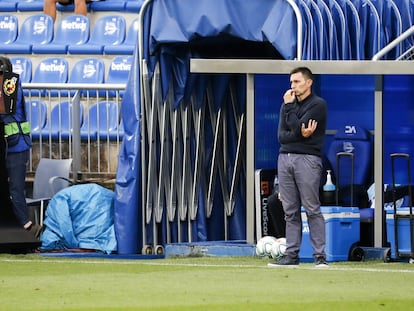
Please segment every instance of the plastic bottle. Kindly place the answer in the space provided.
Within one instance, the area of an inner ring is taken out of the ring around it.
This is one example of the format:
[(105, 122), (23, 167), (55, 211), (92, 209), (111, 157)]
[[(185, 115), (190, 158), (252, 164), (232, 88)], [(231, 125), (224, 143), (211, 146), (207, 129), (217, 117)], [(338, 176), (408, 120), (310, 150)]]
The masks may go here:
[(331, 170), (327, 170), (327, 177), (326, 182), (323, 187), (323, 192), (322, 203), (325, 205), (335, 205), (336, 203), (336, 191), (335, 193), (336, 187), (332, 181)]
[(336, 188), (332, 181), (331, 170), (327, 170), (327, 177), (325, 185), (323, 186), (323, 190), (326, 191), (335, 191), (336, 189)]

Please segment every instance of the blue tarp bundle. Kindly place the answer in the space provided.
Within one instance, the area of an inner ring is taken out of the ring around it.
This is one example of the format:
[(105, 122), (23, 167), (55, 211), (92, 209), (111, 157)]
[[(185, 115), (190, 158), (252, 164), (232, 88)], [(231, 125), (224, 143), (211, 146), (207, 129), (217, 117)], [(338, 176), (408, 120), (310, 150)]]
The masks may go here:
[(75, 185), (64, 189), (57, 193), (51, 200), (46, 211), (46, 215), (44, 223), (45, 229), (41, 237), (41, 251), (76, 249), (90, 249), (110, 253), (117, 250), (117, 244), (115, 236), (113, 217), (114, 193), (110, 190), (96, 184), (83, 184), (81, 185)]

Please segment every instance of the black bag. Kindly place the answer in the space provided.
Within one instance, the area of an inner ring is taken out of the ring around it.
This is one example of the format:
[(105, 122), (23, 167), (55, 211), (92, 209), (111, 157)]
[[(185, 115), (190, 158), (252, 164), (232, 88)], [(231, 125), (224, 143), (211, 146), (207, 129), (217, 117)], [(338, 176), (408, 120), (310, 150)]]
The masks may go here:
[(269, 226), (271, 232), (270, 236), (271, 235), (277, 238), (286, 237), (286, 225), (285, 216), (282, 204), (278, 197), (278, 193), (275, 192), (268, 197), (269, 220), (270, 225)]
[(19, 75), (15, 73), (10, 70), (8, 65), (3, 58), (0, 58), (0, 87), (1, 85), (0, 94), (0, 114), (14, 114), (16, 110), (18, 87)]

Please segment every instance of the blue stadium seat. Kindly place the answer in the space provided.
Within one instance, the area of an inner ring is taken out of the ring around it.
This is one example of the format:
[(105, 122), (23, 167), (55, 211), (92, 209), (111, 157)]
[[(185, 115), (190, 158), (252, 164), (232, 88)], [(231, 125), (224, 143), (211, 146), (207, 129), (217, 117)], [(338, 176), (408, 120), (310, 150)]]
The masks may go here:
[(108, 140), (117, 140), (118, 135), (122, 135), (123, 131), (118, 132), (120, 128), (119, 119), (119, 111), (117, 103), (113, 101), (102, 101), (96, 104), (95, 104), (90, 107), (87, 115), (81, 128), (81, 139), (85, 140), (89, 138), (92, 140), (97, 140), (98, 138), (103, 141)]
[(17, 0), (13, 0), (11, 1), (1, 1), (1, 11), (4, 12), (16, 12), (17, 10), (17, 5), (18, 1)]
[(120, 12), (125, 11), (125, 6), (126, 2), (123, 0), (114, 0), (110, 1), (94, 1), (90, 3), (90, 7), (91, 11), (103, 11), (116, 12)]
[[(366, 194), (370, 181), (368, 180), (371, 172), (372, 160), (372, 145), (369, 132), (360, 126), (352, 124), (348, 124), (338, 129), (330, 146), (327, 156), (331, 164), (337, 180), (336, 184), (339, 190), (343, 206), (361, 206), (362, 202), (360, 200), (359, 194)], [(355, 196), (352, 198), (350, 194), (352, 189)], [(345, 154), (342, 156), (338, 153), (346, 152), (349, 156)], [(353, 182), (353, 189), (351, 188)]]
[(32, 53), (45, 54), (66, 54), (68, 49), (68, 45), (76, 45), (85, 44), (89, 39), (90, 25), (89, 18), (85, 16), (72, 14), (64, 18), (57, 24), (55, 32), (54, 39), (48, 44), (34, 44), (32, 48)]
[(329, 148), (328, 154), (328, 158), (331, 163), (336, 179), (336, 184), (339, 200), (338, 205), (343, 206), (359, 207), (360, 215), (360, 233), (361, 240), (365, 244), (373, 246), (373, 235), (374, 209), (369, 207), (369, 202), (367, 190), (372, 182), (370, 180), (373, 159), (371, 138), (369, 132), (357, 125), (349, 124), (339, 128)]
[(46, 124), (47, 114), (47, 108), (46, 104), (42, 101), (34, 100), (26, 101), (26, 108), (25, 106), (26, 115), (29, 121), (31, 128), (31, 133), (32, 139), (39, 139), (41, 134), (44, 130)]
[[(103, 84), (105, 81), (105, 65), (102, 59), (95, 57), (90, 58), (82, 59), (75, 63), (71, 71), (68, 82), (70, 83), (93, 84)], [(87, 91), (82, 92), (84, 95), (95, 96), (96, 91)]]
[(142, 0), (126, 0), (125, 9), (125, 11), (130, 12), (139, 13), (140, 10), (142, 6), (144, 1)]
[[(68, 62), (65, 58), (61, 57), (50, 57), (42, 60), (37, 66), (34, 72), (32, 79), (32, 83), (66, 83), (68, 80), (68, 75), (69, 67)], [(32, 90), (32, 96), (42, 95), (43, 96), (47, 94), (46, 90)], [(50, 93), (51, 96), (56, 96), (59, 94), (57, 90), (51, 90)]]
[[(74, 10), (74, 3), (67, 4), (63, 5), (59, 3), (57, 3), (56, 7), (58, 12), (67, 12), (71, 14), (73, 14)], [(87, 3), (87, 11), (90, 12), (90, 4), (92, 3)]]
[(73, 54), (103, 54), (105, 46), (110, 45), (117, 45), (122, 44), (125, 38), (126, 28), (126, 22), (124, 17), (119, 15), (109, 15), (99, 18), (95, 23), (89, 40), (87, 43), (80, 45), (69, 45), (68, 49), (68, 53)]
[(27, 83), (31, 82), (32, 78), (32, 62), (30, 58), (26, 57), (10, 57), (10, 60), (12, 64), (13, 70), (13, 72), (18, 73), (20, 77), (20, 81), (23, 83)]
[[(124, 56), (120, 55), (113, 58), (110, 64), (110, 66), (106, 80), (106, 83), (111, 84), (126, 84), (128, 81), (129, 74), (131, 70), (132, 62), (132, 56)], [(108, 93), (112, 97), (116, 95), (116, 90), (109, 90)], [(124, 91), (120, 91), (121, 97)]]
[[(69, 101), (65, 101), (54, 105), (50, 113), (50, 117), (47, 121), (43, 131), (42, 132), (42, 138), (45, 140), (49, 139), (49, 134), (52, 140), (56, 140), (60, 139), (67, 140), (71, 136), (73, 131), (72, 124), (73, 120), (72, 119), (72, 103)], [(83, 120), (83, 112), (84, 108), (82, 104), (80, 104), (80, 126), (82, 126)]]
[[(342, 206), (350, 206), (359, 207), (360, 217), (360, 244), (368, 246), (374, 246), (374, 208), (370, 208), (369, 200), (367, 192), (373, 181), (371, 179), (372, 173), (373, 157), (371, 135), (367, 130), (357, 125), (351, 124), (339, 128), (330, 146), (328, 153), (328, 157), (337, 180), (337, 186), (340, 202)], [(352, 166), (352, 157), (346, 155), (337, 157), (337, 152), (346, 152), (353, 155), (353, 169)]]
[(17, 11), (26, 12), (32, 12), (37, 11), (42, 12), (43, 10), (43, 0), (27, 0), (23, 1), (16, 1), (17, 3)]
[(18, 35), (16, 40), (12, 43), (0, 46), (0, 52), (7, 54), (31, 54), (32, 48), (33, 43), (41, 44), (45, 44), (50, 43), (53, 37), (54, 27), (53, 19), (48, 15), (42, 13), (29, 16), (24, 21), (21, 27)]
[(136, 46), (138, 39), (138, 35), (139, 23), (138, 19), (135, 19), (131, 24), (128, 29), (128, 31), (125, 39), (123, 43), (122, 44), (114, 45), (108, 45), (104, 47), (104, 54), (123, 55), (128, 54), (132, 55)]
[(17, 17), (13, 14), (12, 13), (10, 14), (1, 14), (0, 16), (0, 51), (2, 50), (1, 47), (3, 45), (14, 43), (17, 38), (18, 34), (18, 21)]

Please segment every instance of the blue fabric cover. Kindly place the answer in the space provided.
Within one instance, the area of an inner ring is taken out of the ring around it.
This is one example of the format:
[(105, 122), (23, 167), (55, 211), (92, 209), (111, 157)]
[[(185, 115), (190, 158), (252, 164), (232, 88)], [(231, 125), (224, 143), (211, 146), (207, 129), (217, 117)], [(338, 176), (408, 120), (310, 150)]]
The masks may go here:
[(46, 215), (44, 223), (45, 229), (41, 237), (42, 244), (41, 249), (43, 251), (54, 250), (79, 249), (92, 249), (108, 253), (118, 250), (115, 235), (113, 217), (114, 219), (114, 192), (96, 184), (83, 184), (72, 186), (64, 189), (57, 193), (51, 200), (46, 211)]
[(114, 205), (114, 214), (115, 230), (118, 243), (118, 253), (123, 254), (133, 254), (138, 252), (138, 248), (143, 246), (139, 244), (142, 232), (142, 227), (139, 227), (142, 223), (141, 213), (139, 211), (141, 196), (141, 192), (137, 189), (141, 189), (140, 176), (141, 172), (140, 168), (141, 156), (139, 132), (141, 132), (140, 115), (140, 108), (138, 100), (140, 96), (139, 87), (139, 71), (137, 53), (134, 53), (133, 59), (132, 70), (129, 76), (129, 80), (126, 88), (122, 103), (122, 112), (124, 128), (124, 134), (118, 162), (117, 174), (115, 191), (116, 195)]
[(148, 29), (150, 37), (150, 51), (154, 52), (159, 44), (170, 43), (187, 42), (199, 39), (203, 37), (213, 37), (225, 34), (251, 41), (268, 41), (287, 59), (294, 59), (296, 55), (296, 18), (290, 5), (285, 1), (256, 1), (234, 0), (220, 0), (198, 1), (196, 6), (193, 0), (169, 1), (154, 0), (153, 4), (150, 29)]

